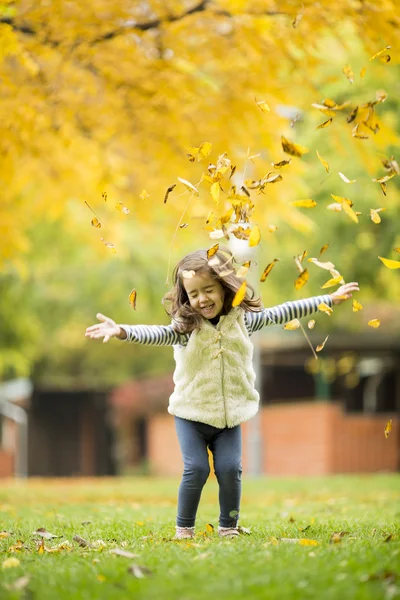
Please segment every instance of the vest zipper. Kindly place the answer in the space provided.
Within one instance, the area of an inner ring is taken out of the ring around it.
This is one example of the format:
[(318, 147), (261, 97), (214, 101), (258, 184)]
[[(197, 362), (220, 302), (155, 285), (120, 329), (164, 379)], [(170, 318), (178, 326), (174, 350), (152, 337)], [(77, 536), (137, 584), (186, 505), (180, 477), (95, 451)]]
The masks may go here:
[(221, 335), (219, 338), (220, 355), (221, 363), (221, 390), (223, 403), (224, 407), (225, 421), (225, 427), (227, 427), (228, 426), (227, 421), (227, 417), (226, 404), (224, 392), (224, 369), (223, 352), (221, 339)]

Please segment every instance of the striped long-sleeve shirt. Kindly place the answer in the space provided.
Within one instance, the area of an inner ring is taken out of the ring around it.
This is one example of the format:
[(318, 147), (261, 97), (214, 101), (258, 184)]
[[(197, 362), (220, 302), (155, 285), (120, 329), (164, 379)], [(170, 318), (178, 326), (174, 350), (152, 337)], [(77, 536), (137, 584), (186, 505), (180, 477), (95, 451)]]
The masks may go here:
[[(323, 303), (331, 307), (332, 305), (332, 299), (330, 295), (326, 294), (295, 301), (291, 301), (269, 308), (264, 308), (258, 312), (245, 311), (244, 316), (244, 320), (246, 328), (250, 336), (255, 332), (260, 330), (264, 327), (286, 323), (296, 318), (301, 318), (317, 312), (319, 304)], [(124, 329), (127, 335), (128, 342), (150, 345), (163, 346), (186, 346), (190, 337), (190, 333), (184, 334), (176, 332), (172, 325), (128, 325), (124, 324), (119, 326)]]

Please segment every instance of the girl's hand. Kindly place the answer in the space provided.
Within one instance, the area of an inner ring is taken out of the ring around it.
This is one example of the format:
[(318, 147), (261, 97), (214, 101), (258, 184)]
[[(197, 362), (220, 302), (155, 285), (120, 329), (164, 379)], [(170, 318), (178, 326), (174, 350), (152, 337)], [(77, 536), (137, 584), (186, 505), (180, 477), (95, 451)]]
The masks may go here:
[(93, 339), (104, 338), (102, 343), (106, 343), (112, 337), (122, 337), (121, 331), (120, 327), (111, 319), (99, 313), (95, 316), (101, 323), (91, 326), (86, 329), (85, 336)]
[(339, 304), (346, 300), (350, 299), (352, 296), (352, 292), (359, 291), (358, 282), (350, 282), (352, 283), (347, 283), (343, 285), (339, 288), (334, 293), (330, 294), (334, 305)]

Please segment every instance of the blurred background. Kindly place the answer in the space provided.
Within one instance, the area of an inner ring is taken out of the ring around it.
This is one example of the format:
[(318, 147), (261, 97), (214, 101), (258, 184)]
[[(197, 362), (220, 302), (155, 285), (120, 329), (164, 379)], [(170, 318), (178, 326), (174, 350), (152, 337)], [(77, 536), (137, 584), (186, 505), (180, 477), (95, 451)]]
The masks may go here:
[[(232, 202), (232, 184), (239, 189), (248, 180), (259, 181), (271, 172), (283, 176), (261, 188), (247, 189), (255, 208), (250, 221), (262, 231), (255, 258), (256, 280), (269, 263), (279, 260), (259, 288), (265, 307), (334, 290), (321, 289), (330, 273), (303, 259), (309, 281), (295, 289), (299, 269), (294, 256), (320, 257), (321, 248), (329, 243), (320, 260), (332, 262), (346, 281), (359, 281), (361, 291), (355, 296), (364, 309), (354, 311), (350, 300), (335, 309), (332, 316), (319, 312), (312, 330), (303, 325), (314, 348), (330, 334), (317, 362), (301, 329), (267, 328), (256, 339), (256, 367), (263, 405), (257, 418), (244, 426), (246, 474), (295, 475), (400, 470), (400, 275), (399, 113), (400, 77), (398, 47), (400, 18), (392, 0), (343, 2), (214, 0), (160, 1), (100, 0), (78, 1), (4, 0), (0, 3), (0, 476), (79, 476), (135, 473), (180, 474), (181, 462), (172, 419), (167, 413), (173, 367), (172, 348), (129, 345), (113, 340), (105, 345), (83, 337), (99, 311), (120, 323), (169, 324), (160, 300), (169, 287), (172, 266), (187, 252), (216, 243), (209, 236), (218, 229)], [(237, 171), (222, 181), (217, 199), (208, 167), (225, 153)], [(301, 158), (284, 152), (280, 136), (309, 149)], [(359, 218), (356, 222), (331, 195), (350, 199)], [(292, 204), (307, 198), (317, 205), (308, 209)], [(137, 293), (136, 311), (128, 301), (133, 287)], [(378, 257), (396, 261), (389, 269)], [(384, 431), (389, 418), (393, 428), (386, 438)], [(178, 177), (196, 186), (195, 194)]]

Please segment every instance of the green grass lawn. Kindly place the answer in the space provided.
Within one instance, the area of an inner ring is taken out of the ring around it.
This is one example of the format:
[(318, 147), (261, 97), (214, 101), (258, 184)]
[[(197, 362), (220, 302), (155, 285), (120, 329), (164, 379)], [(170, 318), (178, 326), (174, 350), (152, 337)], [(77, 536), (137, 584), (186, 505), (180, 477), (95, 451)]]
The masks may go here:
[[(4, 600), (18, 598), (39, 600), (125, 598), (172, 600), (258, 598), (384, 599), (400, 598), (400, 477), (395, 475), (296, 479), (244, 479), (241, 524), (252, 532), (233, 539), (219, 539), (207, 524), (217, 525), (218, 510), (216, 481), (211, 479), (206, 485), (199, 510), (197, 533), (195, 541), (173, 541), (178, 481), (173, 479), (122, 478), (99, 480), (33, 480), (26, 482), (3, 482), (0, 486), (0, 597)], [(40, 527), (59, 537), (48, 540), (33, 534)], [(116, 548), (135, 554), (134, 559), (116, 555), (111, 551)], [(72, 539), (78, 535), (93, 547), (81, 547)], [(293, 544), (287, 538), (302, 540)]]

